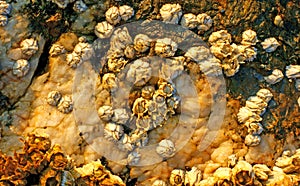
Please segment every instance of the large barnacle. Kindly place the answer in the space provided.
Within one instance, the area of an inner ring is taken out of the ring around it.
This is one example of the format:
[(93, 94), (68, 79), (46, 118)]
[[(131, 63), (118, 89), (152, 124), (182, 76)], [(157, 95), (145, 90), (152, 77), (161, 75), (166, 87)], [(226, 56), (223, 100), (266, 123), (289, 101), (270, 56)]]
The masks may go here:
[(290, 66), (286, 66), (286, 73), (285, 73), (288, 78), (291, 79), (296, 78), (300, 78), (300, 65), (288, 65)]
[(251, 185), (253, 184), (254, 176), (254, 172), (253, 172), (251, 164), (248, 163), (248, 162), (241, 160), (242, 161), (238, 161), (238, 162), (232, 170), (233, 178), (234, 183), (237, 185), (245, 185), (243, 186)]
[(151, 40), (147, 35), (143, 34), (139, 34), (135, 36), (134, 41), (134, 49), (139, 52), (141, 53), (145, 52), (150, 48)]
[(245, 144), (248, 146), (255, 146), (259, 145), (260, 141), (261, 141), (261, 137), (259, 135), (253, 134), (248, 134), (245, 138)]
[(232, 178), (232, 169), (227, 167), (221, 167), (219, 168), (215, 171), (213, 175), (216, 179), (217, 181), (216, 186), (231, 185), (233, 185), (231, 178)]
[(272, 85), (277, 83), (281, 81), (282, 80), (284, 76), (281, 70), (277, 69), (274, 69), (272, 72), (272, 74), (266, 77), (264, 77), (265, 81), (270, 84), (272, 84)]
[(153, 86), (144, 86), (142, 89), (142, 94), (141, 94), (143, 98), (147, 99), (151, 99), (155, 91), (155, 87)]
[(276, 39), (277, 38), (272, 37), (271, 38), (267, 38), (262, 42), (261, 43), (261, 44), (263, 48), (263, 50), (264, 48), (266, 52), (274, 52), (280, 44)]
[(112, 121), (117, 123), (120, 124), (124, 124), (128, 121), (129, 117), (128, 113), (127, 113), (126, 109), (122, 108), (118, 108), (113, 110), (114, 113), (112, 117)]
[(8, 22), (8, 19), (6, 15), (1, 15), (0, 13), (0, 26), (6, 26)]
[(102, 78), (102, 82), (103, 88), (110, 89), (108, 90), (113, 90), (117, 88), (118, 86), (118, 80), (116, 76), (114, 75), (116, 74), (110, 73), (106, 73)]
[(98, 115), (101, 119), (105, 121), (109, 121), (111, 118), (113, 114), (113, 110), (111, 106), (105, 105), (103, 106), (101, 106), (98, 110)]
[(118, 7), (114, 6), (111, 7), (107, 10), (105, 14), (106, 20), (108, 22), (113, 25), (115, 25), (119, 23), (121, 19), (121, 18)]
[(112, 33), (114, 28), (111, 24), (106, 21), (104, 21), (99, 23), (95, 26), (95, 30), (94, 31), (96, 36), (100, 38), (106, 38), (110, 37)]
[(189, 28), (187, 29), (192, 29), (196, 28), (198, 24), (196, 15), (195, 15), (191, 13), (187, 13), (189, 14), (184, 14), (181, 20), (180, 24), (184, 27)]
[(174, 186), (182, 186), (180, 185), (184, 184), (185, 180), (185, 171), (180, 169), (175, 169), (173, 170), (172, 170), (169, 180), (171, 185)]
[(271, 173), (271, 171), (266, 165), (262, 164), (256, 164), (253, 166), (253, 170), (254, 172), (256, 177), (261, 180), (268, 180), (268, 177)]
[(13, 75), (14, 75), (20, 78), (24, 76), (28, 73), (30, 69), (30, 65), (28, 61), (24, 59), (20, 59), (18, 60), (14, 63), (12, 71)]
[(176, 151), (174, 143), (170, 140), (166, 139), (162, 140), (161, 140), (156, 148), (156, 152), (161, 156), (164, 158), (169, 158), (175, 155), (175, 151)]
[(141, 59), (136, 59), (131, 65), (130, 63), (129, 69), (127, 73), (127, 77), (126, 79), (130, 82), (134, 83), (135, 86), (142, 86), (146, 84), (149, 80), (151, 77), (152, 71), (151, 67), (148, 62), (146, 62)]
[(256, 32), (250, 29), (245, 31), (244, 31), (242, 35), (242, 39), (241, 44), (248, 46), (255, 45), (257, 43), (257, 39)]
[(156, 41), (155, 48), (156, 55), (157, 54), (163, 57), (170, 57), (174, 56), (176, 51), (177, 51), (177, 43), (176, 43), (169, 38), (165, 38), (161, 39), (157, 39)]
[(213, 19), (208, 15), (205, 13), (200, 13), (202, 14), (198, 14), (197, 17), (198, 27), (197, 27), (200, 33), (203, 33), (210, 29), (213, 23)]
[(72, 97), (68, 95), (64, 96), (60, 99), (60, 101), (57, 106), (59, 111), (66, 114), (71, 112), (73, 109)]
[(148, 104), (146, 103), (149, 101), (141, 97), (139, 98), (137, 98), (134, 103), (132, 109), (133, 114), (135, 114), (139, 116), (141, 116), (148, 111), (147, 106)]
[(61, 45), (59, 44), (53, 44), (50, 49), (49, 52), (49, 53), (51, 57), (55, 57), (66, 52), (65, 48)]
[(122, 136), (124, 134), (124, 130), (122, 125), (119, 125), (115, 123), (110, 122), (112, 123), (108, 123), (105, 125), (104, 132), (104, 137), (109, 140), (114, 141), (118, 141)]
[(226, 31), (228, 30), (219, 30), (221, 31), (214, 32), (210, 35), (209, 40), (208, 40), (211, 45), (216, 45), (218, 46), (220, 44), (230, 44), (231, 42), (231, 34)]
[(12, 10), (12, 6), (8, 3), (6, 1), (0, 0), (0, 15), (6, 15), (10, 14), (11, 10)]
[(23, 53), (24, 54), (30, 56), (34, 55), (37, 52), (39, 48), (38, 49), (38, 44), (36, 40), (32, 38), (28, 39), (26, 39), (21, 42), (20, 45), (21, 49)]
[(201, 170), (196, 167), (192, 167), (191, 170), (185, 172), (185, 176), (184, 183), (186, 185), (194, 186), (198, 184), (202, 178), (202, 175)]
[(123, 5), (119, 7), (119, 12), (122, 20), (126, 21), (131, 18), (134, 14), (134, 12), (133, 8), (127, 5)]
[(161, 7), (160, 12), (160, 14), (162, 18), (163, 22), (168, 23), (174, 24), (178, 24), (179, 21), (182, 15), (182, 13), (181, 6), (178, 4), (165, 4)]
[(62, 97), (61, 93), (57, 91), (52, 91), (48, 93), (47, 99), (47, 103), (52, 106), (57, 106), (59, 102)]

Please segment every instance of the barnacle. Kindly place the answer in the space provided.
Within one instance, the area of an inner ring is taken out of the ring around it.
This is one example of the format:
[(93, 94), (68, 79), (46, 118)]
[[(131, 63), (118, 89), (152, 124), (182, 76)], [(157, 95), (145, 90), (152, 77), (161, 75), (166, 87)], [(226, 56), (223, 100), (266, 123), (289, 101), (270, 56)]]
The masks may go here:
[(264, 100), (265, 100), (266, 104), (267, 103), (272, 99), (273, 95), (270, 90), (266, 89), (267, 88), (263, 88), (259, 90), (256, 94), (256, 95)]
[(208, 40), (211, 45), (215, 45), (218, 46), (220, 44), (230, 44), (231, 42), (231, 37), (230, 33), (227, 32), (227, 30), (219, 30), (221, 31), (214, 32), (209, 36), (209, 40)]
[(258, 135), (254, 134), (248, 134), (245, 138), (245, 144), (248, 146), (256, 146), (260, 143), (261, 139), (262, 138)]
[(274, 52), (280, 44), (276, 39), (277, 38), (272, 37), (271, 38), (267, 38), (262, 42), (261, 43), (261, 44), (263, 48), (263, 50), (264, 48), (266, 52)]
[(182, 17), (180, 24), (184, 27), (189, 28), (187, 29), (192, 29), (196, 28), (198, 24), (196, 15), (195, 15), (191, 13), (187, 13), (189, 14), (184, 14)]
[(200, 13), (202, 14), (198, 14), (197, 17), (198, 27), (197, 27), (200, 33), (203, 33), (209, 30), (211, 27), (213, 23), (213, 19), (208, 15), (205, 13)]
[(155, 91), (155, 87), (150, 85), (148, 86), (144, 86), (142, 89), (142, 94), (141, 94), (143, 98), (147, 99), (151, 99)]
[(152, 184), (152, 186), (167, 186), (166, 182), (165, 182), (162, 180), (155, 180)]
[(104, 137), (109, 140), (116, 141), (118, 141), (124, 133), (124, 130), (122, 126), (115, 123), (110, 122), (105, 125), (104, 132)]
[(47, 103), (52, 106), (57, 106), (59, 102), (62, 97), (61, 93), (57, 91), (52, 91), (48, 93), (47, 99)]
[(128, 121), (129, 117), (128, 113), (127, 113), (126, 109), (122, 108), (118, 108), (113, 110), (114, 113), (112, 117), (112, 121), (117, 123), (120, 124), (124, 124)]
[(36, 40), (32, 38), (28, 39), (26, 39), (21, 42), (20, 45), (21, 49), (23, 53), (24, 54), (30, 56), (34, 55), (37, 52), (39, 48), (38, 49), (38, 44)]
[(192, 167), (191, 170), (185, 172), (185, 176), (184, 183), (186, 185), (194, 186), (198, 184), (202, 178), (202, 175), (201, 170), (196, 167)]
[(136, 52), (133, 45), (127, 45), (125, 49), (124, 48), (124, 53), (125, 57), (131, 59), (135, 57)]
[(216, 46), (214, 45), (210, 47), (210, 51), (218, 58), (222, 60), (222, 59), (230, 56), (231, 54), (232, 56), (233, 48), (230, 44), (226, 43), (221, 43)]
[(147, 35), (143, 34), (139, 34), (135, 36), (134, 41), (134, 49), (139, 52), (142, 53), (147, 51), (150, 47), (151, 40)]
[(130, 153), (129, 154), (127, 158), (127, 161), (129, 165), (134, 165), (138, 164), (138, 163), (140, 160), (141, 155), (138, 151), (134, 151)]
[(123, 5), (119, 7), (119, 12), (122, 20), (126, 21), (130, 19), (134, 14), (134, 12), (133, 8), (127, 5)]
[(55, 57), (66, 52), (65, 48), (61, 45), (59, 44), (53, 44), (50, 49), (49, 52), (49, 53), (51, 57)]
[(266, 165), (262, 164), (256, 164), (253, 166), (253, 170), (254, 172), (256, 177), (261, 180), (268, 180), (269, 174), (270, 176), (271, 171)]
[(68, 95), (64, 96), (60, 99), (60, 100), (57, 106), (58, 110), (61, 112), (66, 114), (71, 112), (73, 109), (72, 97)]
[(168, 97), (172, 96), (174, 92), (174, 88), (172, 84), (165, 82), (161, 82), (160, 84), (159, 82), (159, 87), (157, 91), (159, 92), (157, 93), (163, 96)]
[(254, 173), (251, 164), (248, 163), (248, 162), (241, 160), (235, 165), (236, 166), (232, 169), (233, 179), (234, 183), (237, 185), (252, 185), (253, 183), (254, 177)]
[(8, 22), (8, 20), (7, 16), (3, 15), (0, 14), (0, 26), (6, 26)]
[(173, 170), (172, 170), (169, 180), (171, 185), (174, 186), (179, 186), (183, 184), (184, 184), (185, 180), (185, 171), (180, 169), (175, 169)]
[(114, 6), (111, 7), (107, 10), (105, 14), (106, 20), (108, 22), (113, 25), (115, 25), (119, 23), (121, 19), (121, 18), (118, 7)]
[(146, 84), (149, 80), (151, 78), (152, 70), (148, 62), (146, 62), (141, 59), (136, 59), (131, 65), (130, 63), (129, 69), (127, 73), (127, 77), (126, 79), (130, 82), (134, 83), (135, 86), (142, 86)]
[(140, 116), (147, 112), (148, 111), (147, 106), (147, 102), (149, 102), (145, 99), (141, 97), (139, 98), (137, 98), (134, 103), (132, 109), (133, 114), (135, 114), (139, 116)]
[(241, 44), (248, 46), (255, 45), (257, 42), (257, 37), (256, 32), (250, 29), (245, 31), (242, 34), (242, 39)]
[(286, 73), (285, 71), (286, 76), (290, 79), (296, 78), (300, 78), (300, 65), (288, 65), (290, 66), (286, 66)]
[(106, 73), (102, 78), (102, 83), (103, 87), (107, 89), (112, 90), (116, 89), (118, 86), (118, 78), (114, 75), (116, 74), (110, 73)]
[(156, 54), (157, 54), (163, 57), (170, 57), (174, 56), (176, 51), (177, 51), (177, 44), (169, 38), (164, 38), (162, 39), (157, 39), (155, 45), (155, 50)]
[(114, 28), (113, 27), (111, 24), (106, 21), (104, 21), (99, 23), (95, 26), (95, 30), (94, 31), (96, 36), (100, 38), (106, 38), (110, 37), (112, 33)]
[(113, 114), (113, 110), (111, 106), (105, 105), (103, 106), (101, 106), (98, 110), (98, 115), (101, 119), (105, 121), (109, 121), (111, 119)]
[(7, 15), (11, 13), (12, 7), (10, 4), (3, 0), (1, 0), (0, 3), (0, 15)]
[(160, 14), (162, 18), (163, 22), (168, 23), (174, 24), (178, 24), (179, 21), (182, 15), (182, 13), (181, 6), (178, 4), (164, 4), (160, 9)]
[(272, 74), (266, 77), (264, 77), (265, 81), (270, 84), (275, 84), (279, 82), (283, 79), (284, 76), (281, 70), (277, 69), (274, 69), (272, 72)]
[(14, 75), (20, 78), (24, 76), (28, 73), (30, 69), (30, 65), (28, 61), (24, 59), (21, 59), (17, 60), (14, 64), (12, 68), (12, 71), (13, 75)]
[(281, 27), (283, 27), (284, 22), (281, 15), (276, 15), (274, 19), (274, 22), (273, 22), (276, 26)]
[(167, 139), (163, 139), (165, 140), (161, 140), (156, 148), (156, 152), (161, 156), (164, 158), (168, 158), (174, 156), (175, 154), (176, 149), (174, 143), (171, 141)]
[(221, 167), (219, 168), (215, 171), (213, 175), (216, 180), (217, 180), (216, 182), (216, 186), (229, 185), (233, 185), (232, 178), (232, 169), (227, 167)]

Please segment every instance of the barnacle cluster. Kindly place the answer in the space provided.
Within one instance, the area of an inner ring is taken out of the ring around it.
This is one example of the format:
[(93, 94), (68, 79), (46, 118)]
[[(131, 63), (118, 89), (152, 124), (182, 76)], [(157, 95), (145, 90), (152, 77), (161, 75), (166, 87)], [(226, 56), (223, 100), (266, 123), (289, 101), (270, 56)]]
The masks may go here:
[(224, 71), (225, 75), (230, 77), (234, 75), (239, 71), (240, 65), (241, 64), (245, 63), (245, 61), (253, 61), (256, 57), (257, 49), (252, 46), (256, 45), (257, 41), (256, 32), (252, 30), (247, 30), (243, 32), (242, 37), (241, 45), (237, 45), (234, 43), (231, 44), (231, 37), (230, 33), (227, 32), (227, 30), (219, 30), (221, 31), (214, 32), (210, 35), (209, 40), (209, 42), (211, 46), (210, 50), (217, 58), (221, 60), (221, 64)]
[(8, 21), (8, 17), (7, 17), (11, 12), (12, 6), (10, 4), (3, 0), (1, 0), (0, 3), (0, 26), (4, 26), (7, 25)]
[(62, 94), (58, 91), (52, 91), (48, 93), (47, 99), (47, 103), (52, 106), (57, 107), (58, 111), (59, 111), (66, 114), (71, 112), (73, 109), (73, 105), (71, 96), (69, 95), (62, 96)]
[(246, 104), (245, 106), (240, 108), (238, 115), (237, 113), (239, 123), (243, 124), (247, 127), (248, 131), (248, 135), (245, 138), (245, 144), (249, 146), (256, 146), (260, 143), (261, 139), (259, 135), (263, 132), (263, 127), (261, 123), (262, 119), (262, 117), (261, 117), (265, 112), (268, 105), (268, 103), (272, 98), (273, 96), (271, 92), (267, 89), (260, 89), (256, 94), (256, 96), (252, 96), (247, 99)]

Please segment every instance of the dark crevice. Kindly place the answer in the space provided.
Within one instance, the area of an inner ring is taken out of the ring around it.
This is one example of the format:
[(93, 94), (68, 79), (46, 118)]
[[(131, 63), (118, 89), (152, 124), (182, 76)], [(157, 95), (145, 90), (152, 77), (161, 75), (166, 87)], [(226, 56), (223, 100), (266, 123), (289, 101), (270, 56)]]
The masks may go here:
[(38, 63), (38, 65), (33, 77), (33, 78), (41, 75), (45, 73), (46, 71), (47, 73), (47, 69), (49, 60), (48, 61), (49, 57), (49, 51), (51, 47), (52, 43), (51, 44), (51, 40), (47, 40), (45, 43), (42, 54), (41, 55), (39, 59), (40, 59)]

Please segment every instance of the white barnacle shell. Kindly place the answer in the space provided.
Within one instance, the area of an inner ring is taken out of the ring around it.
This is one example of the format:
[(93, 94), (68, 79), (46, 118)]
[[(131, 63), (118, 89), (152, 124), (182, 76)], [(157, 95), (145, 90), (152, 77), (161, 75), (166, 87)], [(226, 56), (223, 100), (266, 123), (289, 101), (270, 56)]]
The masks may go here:
[(253, 166), (253, 170), (255, 174), (255, 175), (258, 179), (266, 181), (267, 179), (268, 181), (268, 175), (270, 175), (272, 171), (265, 165), (263, 164), (256, 164)]
[(266, 89), (267, 88), (263, 88), (259, 90), (256, 94), (256, 95), (264, 100), (265, 100), (266, 104), (267, 103), (272, 99), (273, 95), (270, 90)]
[(66, 60), (67, 63), (70, 67), (75, 68), (81, 64), (82, 63), (82, 59), (81, 58), (77, 53), (73, 52), (68, 54), (67, 53)]
[(213, 176), (215, 177), (217, 181), (217, 185), (233, 185), (232, 180), (231, 182), (232, 174), (232, 169), (227, 167), (222, 167), (218, 168), (214, 173)]
[(245, 144), (248, 146), (255, 146), (259, 145), (260, 141), (261, 141), (261, 137), (259, 135), (249, 134), (245, 137)]
[(241, 160), (235, 165), (235, 166), (232, 170), (233, 177), (232, 178), (235, 184), (238, 185), (251, 185), (253, 184), (254, 174), (251, 164), (248, 163), (248, 162)]
[(157, 90), (159, 94), (163, 96), (168, 97), (172, 96), (174, 92), (174, 86), (173, 88), (172, 84), (165, 82), (159, 82), (159, 86), (158, 90)]
[(202, 14), (198, 14), (197, 17), (198, 27), (197, 27), (200, 32), (201, 33), (202, 33), (210, 29), (213, 23), (213, 19), (208, 15), (205, 13), (200, 13)]
[(262, 120), (262, 118), (257, 114), (247, 107), (241, 107), (237, 115), (239, 123), (245, 123), (246, 121), (250, 122), (254, 122), (254, 121), (258, 122)]
[(71, 112), (73, 109), (72, 97), (68, 95), (64, 96), (60, 99), (60, 100), (57, 106), (58, 110), (61, 112), (66, 114)]
[(171, 140), (165, 139), (163, 140), (161, 140), (156, 148), (156, 152), (162, 157), (165, 158), (169, 158), (175, 155), (175, 153), (176, 149), (174, 144)]
[(266, 52), (274, 52), (280, 44), (276, 39), (277, 38), (272, 37), (271, 38), (267, 38), (262, 42), (261, 43), (261, 44), (263, 48), (263, 50), (264, 48)]
[(107, 89), (113, 90), (117, 88), (118, 86), (118, 80), (116, 76), (114, 75), (116, 74), (110, 73), (105, 73), (102, 78), (102, 86)]
[(21, 42), (20, 45), (21, 49), (23, 54), (30, 56), (34, 55), (38, 50), (38, 44), (36, 40), (32, 38), (28, 39), (26, 39)]
[(14, 75), (20, 78), (24, 76), (28, 73), (30, 69), (30, 65), (28, 61), (24, 59), (21, 59), (17, 60), (14, 64), (12, 68), (12, 71), (13, 75)]
[(122, 20), (126, 21), (131, 18), (134, 14), (134, 9), (131, 7), (127, 5), (123, 5), (119, 7), (119, 12)]
[(259, 135), (261, 134), (263, 130), (263, 126), (259, 123), (255, 123), (247, 122), (244, 124), (246, 125), (248, 129), (248, 133), (251, 134), (255, 135)]
[(123, 150), (130, 151), (132, 151), (134, 147), (133, 143), (132, 145), (132, 141), (130, 137), (130, 136), (125, 133), (124, 134), (121, 138), (120, 138), (118, 147)]
[(290, 66), (286, 66), (286, 71), (285, 73), (286, 75), (289, 79), (300, 78), (300, 65), (288, 65)]
[(256, 57), (257, 53), (257, 49), (255, 47), (251, 47), (247, 46), (249, 47), (245, 47), (243, 52), (242, 54), (244, 58), (245, 61), (253, 61)]
[(110, 122), (105, 125), (104, 132), (104, 137), (109, 140), (114, 141), (118, 141), (124, 133), (124, 130), (122, 125), (119, 125), (115, 123)]
[(133, 45), (127, 45), (125, 49), (124, 50), (124, 54), (126, 58), (131, 59), (135, 57), (136, 52)]
[(265, 81), (270, 84), (272, 84), (272, 85), (277, 83), (281, 81), (282, 80), (284, 76), (281, 70), (277, 69), (274, 69), (272, 72), (272, 74), (266, 77), (264, 77)]
[(186, 13), (188, 14), (184, 14), (182, 17), (180, 24), (184, 27), (189, 28), (187, 29), (192, 29), (196, 28), (198, 24), (196, 15), (195, 15), (191, 13)]
[(76, 12), (80, 12), (78, 13), (86, 11), (88, 8), (86, 4), (81, 0), (77, 0), (74, 4), (73, 6), (73, 10)]
[(201, 170), (196, 167), (192, 167), (191, 170), (185, 172), (185, 176), (184, 183), (186, 185), (194, 186), (198, 184), (201, 180), (202, 179), (202, 175)]
[(230, 44), (231, 42), (231, 37), (230, 33), (227, 32), (227, 30), (219, 30), (221, 31), (214, 32), (209, 36), (209, 40), (208, 40), (211, 45), (218, 45), (224, 43)]
[[(84, 38), (80, 37), (82, 38), (78, 38), (82, 40), (83, 40), (83, 42), (80, 42), (74, 47), (73, 54), (74, 52), (79, 55), (82, 61), (86, 61), (87, 60), (91, 58), (89, 57), (91, 57), (93, 53), (93, 49), (91, 44), (85, 42), (84, 43)], [(78, 63), (77, 66), (79, 65)]]
[(250, 96), (247, 100), (245, 106), (251, 110), (253, 112), (260, 115), (264, 114), (265, 110), (265, 109), (267, 106), (267, 104), (264, 99), (261, 98), (257, 96)]
[(234, 56), (230, 56), (230, 58), (224, 58), (222, 62), (224, 63), (221, 65), (223, 69), (225, 75), (229, 77), (234, 76), (239, 70), (241, 61), (240, 63), (240, 60), (239, 55), (232, 55)]
[(139, 52), (141, 53), (145, 52), (150, 48), (151, 40), (147, 35), (143, 34), (139, 34), (135, 36), (134, 41), (134, 49)]
[(49, 52), (49, 53), (51, 57), (55, 57), (66, 52), (65, 48), (61, 45), (57, 44), (53, 44), (50, 49)]
[(138, 164), (139, 160), (140, 162), (141, 154), (137, 151), (136, 150), (128, 154), (127, 160), (127, 164), (131, 165), (135, 165)]
[(128, 31), (127, 27), (122, 28), (124, 29), (120, 28), (116, 29), (114, 32), (112, 37), (111, 38), (110, 45), (113, 50), (117, 49), (119, 50), (123, 50), (127, 47), (125, 46), (132, 44), (132, 39)]
[(108, 22), (113, 25), (115, 25), (119, 23), (121, 19), (121, 18), (118, 7), (114, 6), (111, 7), (107, 10), (105, 14), (106, 20)]
[(111, 118), (113, 114), (113, 110), (111, 106), (107, 105), (103, 105), (105, 106), (101, 106), (98, 110), (98, 115), (100, 118), (101, 119), (105, 121), (109, 121)]
[(210, 48), (211, 53), (213, 53), (216, 58), (217, 56), (217, 58), (222, 60), (223, 59), (230, 56), (231, 54), (232, 56), (233, 48), (230, 44), (226, 43), (221, 43), (217, 45), (212, 45)]
[(157, 54), (163, 57), (170, 57), (174, 56), (176, 51), (177, 51), (177, 43), (176, 43), (169, 38), (164, 38), (162, 39), (157, 39), (157, 40), (155, 44), (155, 50), (156, 54)]
[(134, 103), (132, 109), (133, 114), (135, 114), (139, 116), (140, 115), (142, 115), (148, 111), (147, 106), (147, 102), (149, 101), (143, 98), (144, 97), (140, 97), (138, 98), (134, 101)]
[(113, 113), (112, 121), (119, 124), (124, 124), (128, 121), (129, 117), (128, 113), (127, 113), (126, 109), (122, 108), (118, 108), (113, 110), (114, 114)]
[(98, 23), (95, 27), (94, 34), (95, 32), (95, 35), (99, 38), (106, 38), (110, 37), (112, 33), (114, 28), (111, 24), (106, 21), (105, 21)]
[(174, 24), (178, 24), (179, 21), (182, 15), (182, 13), (181, 6), (178, 4), (164, 4), (160, 9), (160, 14), (162, 18), (163, 22), (168, 23)]
[(274, 24), (279, 27), (282, 27), (284, 22), (283, 21), (282, 16), (280, 15), (276, 15), (274, 19)]
[(146, 62), (141, 59), (137, 59), (131, 64), (130, 65), (129, 69), (127, 73), (127, 80), (130, 82), (134, 83), (135, 86), (142, 86), (146, 84), (149, 80), (151, 78), (152, 70), (150, 64)]
[(60, 92), (56, 91), (52, 91), (48, 93), (47, 99), (47, 103), (52, 106), (57, 106), (62, 96)]
[(242, 39), (241, 44), (242, 44), (247, 46), (254, 45), (257, 43), (257, 36), (256, 32), (250, 29), (247, 30), (242, 33)]
[(171, 185), (174, 186), (181, 186), (185, 181), (185, 171), (180, 169), (175, 169), (173, 170), (172, 170), (169, 180)]
[(6, 26), (8, 22), (8, 17), (5, 15), (1, 15), (0, 13), (0, 26)]
[(155, 180), (152, 184), (152, 186), (167, 186), (166, 182), (165, 182), (162, 180)]
[(5, 1), (1, 0), (0, 3), (0, 15), (6, 15), (10, 14), (11, 10), (12, 10), (12, 6), (8, 3)]
[(151, 99), (155, 91), (155, 87), (150, 85), (148, 86), (144, 86), (142, 89), (142, 94), (141, 94), (143, 98), (147, 99)]

